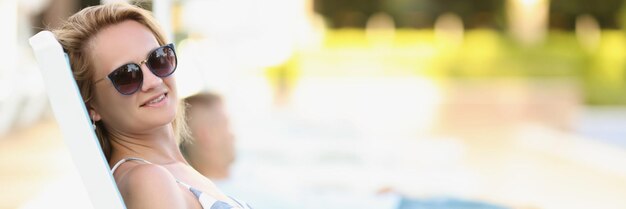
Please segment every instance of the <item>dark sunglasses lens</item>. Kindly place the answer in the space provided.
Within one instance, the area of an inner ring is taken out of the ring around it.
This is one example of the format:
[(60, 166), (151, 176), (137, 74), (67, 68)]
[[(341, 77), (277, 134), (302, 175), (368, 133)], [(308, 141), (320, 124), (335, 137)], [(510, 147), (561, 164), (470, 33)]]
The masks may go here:
[(160, 77), (165, 77), (171, 75), (175, 71), (177, 64), (177, 60), (176, 55), (173, 49), (169, 45), (157, 49), (150, 54), (146, 63), (149, 69), (156, 75)]
[(137, 91), (140, 87), (143, 79), (143, 75), (139, 66), (135, 64), (127, 64), (119, 68), (109, 75), (109, 77), (112, 82), (117, 90), (121, 93), (127, 95), (131, 94)]

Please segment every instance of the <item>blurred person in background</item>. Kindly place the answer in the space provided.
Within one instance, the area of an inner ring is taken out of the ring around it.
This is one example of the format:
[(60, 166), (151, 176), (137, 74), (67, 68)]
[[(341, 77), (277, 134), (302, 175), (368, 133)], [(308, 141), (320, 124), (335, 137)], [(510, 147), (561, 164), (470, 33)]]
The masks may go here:
[(138, 7), (124, 3), (116, 3), (85, 8), (72, 16), (57, 28), (52, 30), (58, 40), (69, 57), (71, 67), (100, 143), (126, 206), (130, 209), (150, 208), (155, 209), (185, 208), (189, 209), (212, 208), (249, 208), (248, 205), (225, 195), (217, 188), (213, 182), (196, 171), (185, 160), (178, 147), (178, 136), (184, 121), (176, 116), (184, 116), (179, 110), (175, 79), (172, 75), (177, 68), (177, 59), (173, 44), (168, 44), (163, 32), (149, 12)]
[(186, 116), (187, 125), (190, 129), (191, 140), (186, 140), (180, 144), (180, 149), (187, 160), (195, 169), (208, 178), (214, 181), (222, 181), (229, 178), (231, 166), (235, 159), (234, 136), (230, 128), (228, 117), (221, 97), (213, 93), (201, 93), (184, 98), (184, 104), (187, 105)]
[(190, 139), (182, 141), (179, 146), (183, 155), (194, 168), (203, 175), (210, 179), (221, 189), (227, 193), (254, 202), (256, 208), (269, 208), (278, 209), (299, 208), (294, 203), (284, 197), (280, 197), (279, 192), (274, 192), (263, 184), (255, 181), (256, 178), (245, 171), (245, 168), (233, 166), (236, 158), (235, 137), (231, 129), (229, 118), (223, 98), (218, 94), (210, 92), (202, 92), (183, 99), (185, 106), (186, 121), (189, 129)]

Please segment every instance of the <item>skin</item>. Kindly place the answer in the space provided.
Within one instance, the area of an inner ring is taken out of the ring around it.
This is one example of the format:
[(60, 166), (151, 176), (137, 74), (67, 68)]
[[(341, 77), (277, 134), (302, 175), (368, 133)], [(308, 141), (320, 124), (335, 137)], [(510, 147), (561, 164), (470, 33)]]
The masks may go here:
[[(200, 204), (188, 189), (176, 183), (176, 179), (186, 183), (220, 200), (233, 204), (232, 200), (223, 195), (210, 180), (191, 168), (185, 160), (177, 146), (171, 122), (175, 119), (177, 98), (176, 91), (176, 85), (174, 76), (160, 78), (155, 76), (144, 63), (141, 67), (144, 79), (141, 89), (132, 95), (123, 95), (119, 93), (108, 79), (95, 85), (94, 99), (88, 106), (90, 114), (95, 121), (102, 121), (111, 133), (112, 156), (109, 163), (111, 167), (123, 158), (132, 157), (143, 158), (153, 164), (147, 164), (136, 161), (130, 161), (121, 165), (113, 175), (127, 207), (131, 209), (149, 208), (154, 209), (165, 209), (178, 208), (201, 209)], [(138, 63), (146, 58), (149, 52), (159, 46), (157, 40), (148, 28), (134, 21), (129, 20), (105, 28), (92, 38), (86, 47), (89, 51), (95, 72), (94, 80), (106, 77), (110, 73), (118, 67), (130, 62)], [(167, 97), (157, 106), (145, 106), (145, 103), (165, 93)]]
[(230, 129), (229, 122), (222, 103), (220, 102), (209, 107), (201, 106), (195, 107), (189, 112), (194, 116), (189, 125), (194, 139), (193, 146), (188, 146), (189, 157), (189, 161), (192, 166), (202, 174), (207, 177), (214, 180), (219, 180), (226, 179), (229, 175), (229, 169), (235, 158), (234, 141), (234, 137)]

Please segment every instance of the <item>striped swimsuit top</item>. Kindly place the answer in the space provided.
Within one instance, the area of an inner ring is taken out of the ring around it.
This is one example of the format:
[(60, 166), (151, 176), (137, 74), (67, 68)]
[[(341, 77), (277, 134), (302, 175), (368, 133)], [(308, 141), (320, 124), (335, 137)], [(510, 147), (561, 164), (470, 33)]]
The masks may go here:
[[(199, 202), (203, 209), (252, 209), (247, 203), (238, 200), (232, 197), (228, 197), (234, 202), (238, 205), (232, 205), (220, 200), (218, 200), (211, 196), (206, 194), (199, 190), (194, 188), (187, 184), (176, 179), (176, 182), (189, 190), (196, 198)], [(116, 163), (112, 169), (113, 174), (117, 168), (122, 164), (126, 162), (134, 160), (143, 162), (149, 164), (153, 164), (146, 160), (140, 158), (128, 157), (130, 158), (125, 158)]]

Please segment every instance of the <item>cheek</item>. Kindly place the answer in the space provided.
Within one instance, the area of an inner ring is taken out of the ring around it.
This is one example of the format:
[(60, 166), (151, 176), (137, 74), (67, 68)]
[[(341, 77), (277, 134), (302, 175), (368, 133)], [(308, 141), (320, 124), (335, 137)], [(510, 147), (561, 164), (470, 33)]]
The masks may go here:
[(101, 89), (96, 91), (95, 96), (97, 103), (97, 110), (101, 114), (102, 120), (114, 126), (118, 124), (124, 124), (128, 117), (132, 115), (133, 111), (134, 111), (131, 96), (123, 96), (113, 89), (113, 91), (108, 91), (111, 89)]
[[(177, 90), (176, 84), (176, 80), (174, 76), (175, 75), (172, 75), (164, 79), (163, 80), (163, 81), (168, 88), (169, 88), (170, 92), (171, 95), (176, 96)], [(173, 98), (176, 99), (178, 98)]]

